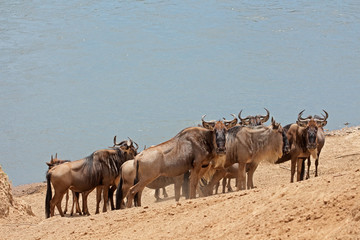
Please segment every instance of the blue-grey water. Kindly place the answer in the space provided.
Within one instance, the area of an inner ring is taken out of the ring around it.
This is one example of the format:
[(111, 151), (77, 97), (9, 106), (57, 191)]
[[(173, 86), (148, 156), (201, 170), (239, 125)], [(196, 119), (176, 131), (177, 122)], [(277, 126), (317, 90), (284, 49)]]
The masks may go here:
[(230, 113), (237, 114), (242, 108), (244, 116), (265, 113), (264, 107), (268, 108), (275, 119), (284, 125), (295, 121), (299, 112), (306, 108), (304, 116), (318, 114), (324, 109), (330, 114), (326, 128), (330, 130), (344, 127), (345, 122), (355, 125), (360, 125), (360, 4), (357, 0), (301, 1), (230, 0), (168, 1), (157, 0), (147, 1), (52, 1), (15, 0), (0, 2), (0, 163), (14, 185), (45, 181), (46, 163), (52, 154), (58, 153), (59, 158), (74, 160), (90, 155), (93, 151), (111, 146), (114, 135), (120, 140), (130, 137), (138, 143), (140, 147), (154, 145), (170, 139), (185, 127), (197, 125), (203, 114), (207, 114), (207, 119), (231, 118)]

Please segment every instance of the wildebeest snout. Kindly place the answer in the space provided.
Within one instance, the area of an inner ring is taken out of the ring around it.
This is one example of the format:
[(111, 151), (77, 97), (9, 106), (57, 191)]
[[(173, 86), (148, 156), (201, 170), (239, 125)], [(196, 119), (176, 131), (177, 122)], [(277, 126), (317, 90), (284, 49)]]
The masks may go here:
[(307, 148), (310, 150), (316, 149), (317, 148), (317, 144), (315, 143), (308, 143)]
[(283, 150), (283, 154), (287, 154), (290, 152), (290, 148), (289, 145), (285, 144), (287, 145), (284, 145)]
[(217, 154), (226, 154), (226, 147), (225, 146), (223, 147), (218, 147), (216, 150)]

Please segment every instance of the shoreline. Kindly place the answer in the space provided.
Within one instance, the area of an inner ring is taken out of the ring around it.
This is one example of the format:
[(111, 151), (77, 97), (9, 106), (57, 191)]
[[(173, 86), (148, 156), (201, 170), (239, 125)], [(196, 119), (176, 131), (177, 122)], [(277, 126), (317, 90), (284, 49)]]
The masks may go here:
[[(36, 182), (18, 185), (14, 187), (11, 183), (12, 194), (17, 197), (21, 197), (22, 196), (40, 192), (42, 188), (46, 186), (46, 182), (45, 180), (41, 182)], [(330, 131), (325, 129), (324, 131), (326, 137), (343, 136), (350, 134), (356, 131), (360, 130), (360, 125), (357, 126), (345, 127), (344, 127), (340, 129), (332, 130)]]
[[(0, 202), (7, 203), (8, 210), (0, 221), (0, 232), (4, 233), (3, 239), (126, 239), (138, 239), (140, 235), (148, 239), (191, 239), (195, 237), (202, 239), (236, 239), (240, 238), (253, 239), (357, 239), (360, 234), (360, 166), (360, 127), (352, 127), (328, 132), (325, 144), (319, 159), (319, 177), (314, 177), (315, 164), (313, 160), (310, 171), (310, 179), (298, 182), (290, 183), (290, 162), (279, 164), (264, 163), (259, 165), (254, 175), (255, 189), (222, 193), (188, 200), (181, 196), (179, 203), (174, 201), (174, 187), (169, 185), (166, 189), (169, 197), (156, 202), (153, 189), (145, 188), (142, 195), (142, 206), (96, 214), (96, 192), (90, 193), (88, 199), (90, 216), (70, 215), (68, 211), (62, 218), (56, 210), (54, 217), (46, 219), (44, 215), (44, 201), (46, 197), (46, 182), (21, 185), (14, 188), (21, 197), (11, 197), (6, 187), (7, 197), (3, 197)], [(235, 189), (235, 183), (232, 179), (231, 186)], [(65, 201), (61, 205), (65, 208)]]

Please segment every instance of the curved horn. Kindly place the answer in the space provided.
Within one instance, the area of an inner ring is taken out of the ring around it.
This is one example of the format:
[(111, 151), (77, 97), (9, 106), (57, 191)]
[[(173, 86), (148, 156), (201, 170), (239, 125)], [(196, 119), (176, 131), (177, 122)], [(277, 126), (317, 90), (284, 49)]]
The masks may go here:
[(302, 118), (302, 114), (305, 110), (305, 109), (301, 111), (298, 115), (298, 121), (304, 121), (308, 120), (312, 118), (313, 117), (309, 116), (306, 118)]
[(215, 124), (215, 123), (214, 119), (213, 121), (210, 121), (208, 122), (204, 120), (204, 119), (206, 115), (207, 114), (203, 115), (201, 119), (202, 121), (202, 126), (205, 128), (212, 130)]
[(298, 115), (298, 121), (301, 120), (306, 120), (301, 117), (303, 112), (305, 111), (305, 109), (301, 111)]
[(224, 121), (224, 122), (227, 128), (230, 128), (236, 125), (238, 120), (235, 114), (229, 114), (235, 118), (232, 120), (227, 120), (224, 118), (223, 117)]
[(247, 125), (247, 120), (248, 122), (249, 118), (250, 117), (242, 118), (241, 117), (242, 110), (241, 110), (238, 115), (239, 120), (240, 120), (243, 125)]
[(329, 118), (329, 115), (323, 108), (323, 110), (325, 114), (323, 121), (324, 119), (324, 121), (327, 120), (328, 116)]
[(129, 137), (128, 137), (131, 142), (131, 145), (127, 145), (130, 146), (135, 146), (133, 144), (137, 145), (136, 146), (135, 150), (138, 150), (139, 147), (138, 144)]
[(268, 111), (265, 107), (264, 109), (265, 109), (267, 113), (268, 114), (264, 116), (260, 115), (261, 121), (260, 119), (261, 124), (266, 123), (264, 122), (268, 121), (270, 115), (269, 110)]
[(204, 119), (206, 116), (206, 114), (204, 114), (201, 119), (203, 123), (204, 121), (205, 123)]
[(133, 141), (128, 137), (129, 140), (127, 142), (127, 146), (130, 147), (133, 145)]
[(327, 121), (328, 116), (329, 116), (327, 112), (324, 110), (322, 110), (326, 113), (324, 114), (326, 115), (320, 114), (324, 117), (322, 118), (318, 116), (316, 116), (316, 119), (325, 121), (326, 119)]
[(137, 151), (139, 147), (137, 143), (135, 141), (133, 142), (136, 146), (135, 150)]
[(317, 123), (322, 127), (326, 125), (327, 123), (327, 121), (326, 121), (329, 115), (328, 114), (325, 110), (323, 110), (325, 113), (325, 117), (322, 113), (323, 118), (320, 117), (316, 115), (315, 117), (314, 117)]
[(298, 115), (297, 125), (298, 124), (300, 126), (305, 127), (310, 119), (311, 119), (311, 116), (310, 116), (306, 118), (302, 118), (302, 115), (305, 110), (306, 109), (302, 110)]
[(116, 142), (116, 134), (114, 137), (113, 143), (114, 141), (114, 146), (117, 145), (118, 145), (120, 144)]

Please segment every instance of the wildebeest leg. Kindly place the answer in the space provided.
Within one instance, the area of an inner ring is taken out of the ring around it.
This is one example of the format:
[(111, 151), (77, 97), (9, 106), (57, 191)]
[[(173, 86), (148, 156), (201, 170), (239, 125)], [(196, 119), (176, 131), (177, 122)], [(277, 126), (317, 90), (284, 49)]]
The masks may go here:
[(103, 212), (107, 212), (108, 195), (110, 185), (109, 187), (109, 185), (104, 185), (103, 188), (103, 197), (104, 201), (103, 206)]
[[(117, 188), (116, 199), (116, 208), (118, 209), (125, 208), (124, 199), (127, 198), (127, 201), (130, 202), (129, 199), (129, 190), (133, 184), (134, 182), (134, 180), (131, 176), (128, 180), (124, 175), (122, 175), (119, 183)], [(132, 203), (131, 204), (132, 206)]]
[[(227, 181), (225, 180), (228, 180), (224, 177), (222, 180), (222, 193), (225, 193), (225, 190)], [(218, 188), (220, 184), (219, 183), (221, 182), (218, 182), (216, 188), (216, 195), (218, 191)]]
[(306, 158), (302, 158), (303, 161), (302, 162), (300, 174), (300, 181), (303, 181), (304, 180), (305, 172), (305, 164)]
[(62, 217), (64, 216), (64, 214), (61, 208), (61, 203), (63, 196), (65, 193), (65, 191), (56, 191), (55, 189), (55, 194), (53, 198), (51, 199), (50, 204), (50, 210), (51, 216), (54, 216), (55, 205), (56, 206), (59, 212)]
[(174, 183), (175, 199), (177, 201), (179, 201), (180, 197), (181, 188), (184, 181), (183, 175), (181, 175), (174, 178)]
[[(99, 213), (99, 209), (101, 200), (101, 195), (103, 190), (103, 186), (97, 186), (96, 189), (96, 209), (95, 214), (98, 214)], [(105, 205), (105, 200), (104, 203)]]
[(231, 186), (231, 178), (228, 178), (227, 189), (228, 187), (228, 192), (232, 192), (233, 190)]
[(310, 168), (311, 164), (310, 155), (307, 160), (307, 170), (306, 179), (309, 179), (310, 177)]
[(301, 181), (302, 179), (301, 177), (302, 173), (304, 158), (298, 158), (297, 163), (297, 181)]
[(189, 181), (190, 171), (187, 171), (183, 176), (183, 181), (184, 179), (182, 186), (182, 195), (185, 196), (186, 199), (189, 199)]
[(317, 157), (315, 161), (315, 177), (319, 176), (318, 175), (318, 167), (319, 159), (320, 151), (322, 150), (318, 150)]
[(291, 157), (291, 181), (289, 182), (293, 183), (294, 181), (295, 170), (297, 162), (297, 157), (293, 157), (292, 159)]
[(163, 194), (164, 198), (168, 198), (168, 195), (166, 191), (165, 187), (161, 188), (163, 189)]
[(159, 197), (160, 193), (160, 189), (158, 188), (156, 189), (155, 190), (154, 196), (156, 199), (156, 201), (160, 201), (160, 195)]
[(145, 187), (147, 185), (155, 179), (150, 179), (145, 181), (142, 180), (137, 183), (129, 189), (127, 203), (127, 208), (131, 208), (132, 204), (133, 199), (134, 201), (135, 194), (139, 193), (138, 198), (138, 203), (140, 200), (140, 206), (141, 204), (141, 193)]
[(257, 168), (258, 164), (253, 162), (253, 163), (248, 164), (247, 167), (249, 167), (248, 171), (247, 188), (250, 189), (254, 188), (253, 179), (253, 175), (255, 171)]
[(216, 184), (224, 177), (226, 173), (226, 169), (220, 168), (222, 169), (217, 169), (215, 173), (212, 177), (210, 181), (206, 187), (206, 192), (207, 196), (209, 196), (213, 194), (213, 189), (215, 184)]
[(141, 192), (140, 190), (137, 194), (136, 203), (136, 207), (140, 207), (141, 205), (141, 204), (142, 190)]
[[(233, 190), (231, 186), (231, 178), (228, 178), (227, 189), (228, 187), (228, 192), (233, 192)], [(235, 180), (236, 183), (237, 179), (237, 177)]]
[(83, 215), (82, 214), (79, 203), (79, 193), (74, 191), (72, 191), (73, 199), (73, 201), (71, 213), (70, 215), (73, 216), (74, 205), (75, 206), (76, 204), (76, 213), (79, 213), (79, 215)]
[(83, 215), (90, 215), (87, 208), (87, 197), (85, 192), (83, 192), (82, 194), (81, 192), (82, 200), (82, 207)]
[(138, 182), (136, 185), (132, 186), (129, 190), (127, 197), (127, 201), (126, 206), (127, 208), (131, 208), (132, 207), (132, 203), (134, 199), (135, 194), (139, 192), (139, 189), (143, 189), (146, 185), (142, 184), (140, 187)]
[(83, 205), (83, 214), (86, 215), (90, 215), (88, 208), (87, 202), (87, 198), (90, 193), (93, 189), (92, 190), (85, 192), (82, 193)]
[(190, 199), (192, 199), (196, 198), (196, 191), (199, 180), (199, 177), (200, 169), (197, 169), (195, 168), (191, 170), (190, 177)]
[(69, 193), (69, 188), (66, 192), (66, 201), (65, 205), (64, 214), (66, 214), (68, 207)]
[(74, 209), (75, 203), (76, 205), (75, 198), (75, 193), (73, 190), (72, 193), (73, 198), (71, 199), (73, 199), (72, 206), (70, 214), (70, 216), (73, 216)]
[(239, 163), (238, 173), (238, 177), (237, 181), (238, 183), (237, 187), (237, 191), (241, 190), (245, 190), (246, 188), (246, 164), (244, 163)]
[(220, 185), (220, 181), (216, 183), (215, 188), (215, 194), (218, 194), (218, 189)]
[(109, 189), (109, 193), (108, 195), (109, 197), (111, 210), (114, 210), (115, 209), (113, 197), (114, 193), (116, 189), (116, 185), (114, 185)]

